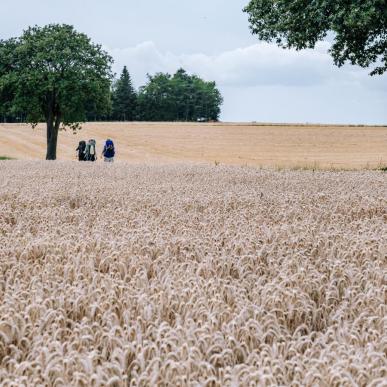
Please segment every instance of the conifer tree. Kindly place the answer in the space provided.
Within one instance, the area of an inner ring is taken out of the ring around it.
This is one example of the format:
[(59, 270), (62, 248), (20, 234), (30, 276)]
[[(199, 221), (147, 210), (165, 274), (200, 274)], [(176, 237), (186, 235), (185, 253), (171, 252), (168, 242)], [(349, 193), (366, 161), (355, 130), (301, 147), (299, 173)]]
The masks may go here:
[(123, 121), (133, 121), (135, 117), (136, 106), (137, 102), (137, 96), (133, 86), (131, 78), (126, 66), (124, 66), (123, 70), (120, 77), (116, 82), (113, 89), (112, 98), (112, 113), (113, 119)]

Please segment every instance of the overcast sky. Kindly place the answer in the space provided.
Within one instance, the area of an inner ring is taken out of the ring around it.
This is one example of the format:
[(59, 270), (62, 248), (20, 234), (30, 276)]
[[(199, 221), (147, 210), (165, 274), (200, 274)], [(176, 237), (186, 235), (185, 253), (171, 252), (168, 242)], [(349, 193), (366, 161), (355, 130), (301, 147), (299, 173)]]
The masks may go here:
[(281, 49), (273, 45), (259, 42), (249, 31), (247, 17), (242, 11), (248, 0), (28, 0), (1, 0), (0, 39), (19, 35), (29, 25), (42, 25), (55, 22), (71, 24), (79, 31), (87, 33), (96, 43), (102, 44), (115, 60), (114, 69), (118, 74), (122, 69), (123, 65), (127, 66), (137, 87), (145, 82), (146, 74), (160, 71), (173, 73), (177, 68), (182, 67), (206, 79), (216, 81), (225, 99), (221, 119), (225, 121), (349, 123), (387, 124), (387, 76), (369, 77), (368, 72), (357, 67), (349, 66), (339, 69), (333, 66), (331, 57), (327, 53), (329, 42), (321, 42), (316, 49), (299, 52)]

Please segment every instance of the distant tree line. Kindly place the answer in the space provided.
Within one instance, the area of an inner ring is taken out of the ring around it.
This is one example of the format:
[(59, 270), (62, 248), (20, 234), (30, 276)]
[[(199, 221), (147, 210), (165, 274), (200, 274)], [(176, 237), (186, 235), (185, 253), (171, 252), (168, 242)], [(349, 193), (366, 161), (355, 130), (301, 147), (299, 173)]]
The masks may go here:
[[(173, 75), (166, 73), (158, 73), (154, 75), (147, 75), (147, 83), (137, 90), (134, 88), (130, 74), (125, 66), (119, 78), (113, 81), (110, 92), (110, 97), (107, 108), (101, 111), (100, 103), (91, 99), (86, 102), (85, 111), (85, 121), (210, 121), (217, 121), (220, 115), (223, 99), (217, 87), (215, 82), (206, 82), (196, 75), (190, 75), (184, 69), (180, 69)], [(0, 105), (0, 122), (27, 122), (27, 114), (10, 103)]]
[(184, 69), (180, 69), (172, 76), (169, 74), (159, 73), (153, 76), (148, 76), (148, 81), (146, 85), (140, 88), (137, 97), (137, 117), (139, 120), (152, 121), (186, 121), (209, 120), (218, 120), (220, 113), (220, 107), (223, 101), (222, 97), (214, 82), (206, 82), (195, 75), (189, 75)]

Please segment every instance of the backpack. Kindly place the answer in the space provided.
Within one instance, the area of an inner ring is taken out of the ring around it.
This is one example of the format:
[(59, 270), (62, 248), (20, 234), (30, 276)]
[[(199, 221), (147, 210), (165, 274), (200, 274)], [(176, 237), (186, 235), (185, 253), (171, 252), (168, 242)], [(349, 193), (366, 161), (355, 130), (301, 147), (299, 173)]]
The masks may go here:
[(95, 153), (95, 140), (90, 140), (89, 154), (92, 156), (95, 155), (96, 151)]
[(79, 140), (78, 149), (78, 150), (84, 152), (86, 148), (86, 141), (82, 141), (84, 140), (80, 141)]
[(96, 156), (96, 142), (94, 139), (90, 139), (87, 144), (86, 146), (85, 155), (85, 159), (88, 161), (94, 161), (97, 159)]
[(112, 140), (108, 139), (107, 141), (106, 139), (104, 150), (104, 156), (108, 158), (110, 158), (114, 157), (115, 153), (114, 144)]
[(86, 159), (86, 142), (84, 141), (79, 141), (79, 142), (78, 146), (76, 150), (78, 153), (78, 160), (81, 161), (85, 161)]
[(81, 154), (85, 152), (86, 146), (86, 142), (84, 141), (79, 141), (79, 144), (77, 149), (79, 154)]

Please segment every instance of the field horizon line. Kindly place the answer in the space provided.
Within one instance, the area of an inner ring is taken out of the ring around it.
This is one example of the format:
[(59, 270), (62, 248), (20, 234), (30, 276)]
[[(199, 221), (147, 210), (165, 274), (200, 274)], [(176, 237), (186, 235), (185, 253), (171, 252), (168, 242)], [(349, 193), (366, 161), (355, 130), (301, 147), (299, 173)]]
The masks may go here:
[[(334, 123), (312, 123), (304, 122), (306, 123), (272, 122), (262, 122), (248, 121), (244, 122), (238, 121), (197, 122), (189, 121), (80, 121), (81, 124), (114, 124), (151, 125), (176, 125), (209, 126), (229, 126), (274, 127), (303, 127), (330, 128), (334, 127), (343, 128), (387, 128), (387, 124), (358, 124), (350, 123), (346, 124)], [(0, 126), (16, 125), (25, 126), (30, 126), (30, 123), (22, 122), (1, 122)], [(45, 122), (39, 122), (38, 125), (45, 125)]]

